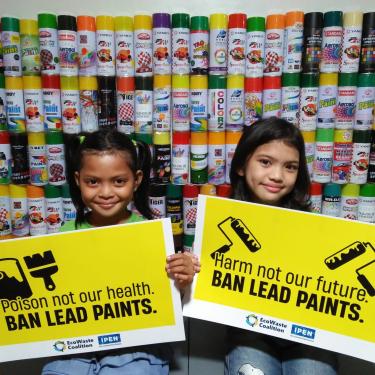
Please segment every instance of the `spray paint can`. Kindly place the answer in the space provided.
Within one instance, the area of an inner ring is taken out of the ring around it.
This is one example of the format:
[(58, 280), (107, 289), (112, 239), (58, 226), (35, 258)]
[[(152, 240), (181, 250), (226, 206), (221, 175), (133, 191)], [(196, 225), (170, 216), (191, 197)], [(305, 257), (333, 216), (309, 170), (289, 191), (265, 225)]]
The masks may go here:
[(319, 129), (318, 127), (316, 134), (316, 139), (315, 152), (313, 166), (313, 181), (321, 183), (327, 183), (331, 181), (331, 173), (333, 158), (334, 129), (330, 128), (325, 128)]
[(169, 217), (171, 220), (172, 226), (173, 240), (174, 238), (175, 251), (178, 252), (182, 250), (183, 226), (183, 210), (182, 191), (182, 187), (183, 186), (179, 185), (167, 184), (166, 205), (166, 217)]
[(1, 36), (1, 30), (2, 32), (1, 23), (1, 19), (0, 22), (0, 74), (4, 74), (4, 67), (3, 54), (3, 50)]
[(362, 184), (366, 183), (367, 179), (368, 170), (371, 144), (371, 130), (353, 130), (353, 150), (351, 166), (350, 178), (350, 182), (356, 184)]
[(57, 19), (56, 15), (46, 13), (38, 14), (39, 38), (41, 69), (42, 74), (51, 74), (56, 75), (60, 74), (59, 53), (58, 43), (57, 26)]
[(322, 204), (322, 214), (325, 215), (335, 217), (339, 217), (340, 213), (341, 205), (341, 186), (333, 183), (327, 183), (324, 187), (323, 191)]
[(216, 196), (216, 186), (212, 184), (207, 184), (209, 183), (200, 186), (200, 193), (201, 195)]
[(226, 115), (226, 129), (233, 131), (241, 131), (243, 127), (244, 121), (244, 76), (234, 75), (229, 75), (227, 81), (227, 86)]
[(16, 77), (6, 76), (5, 79), (6, 105), (7, 121), (8, 131), (14, 133), (25, 132), (25, 113), (24, 109), (23, 88), (23, 82), (21, 77)]
[(47, 184), (48, 179), (47, 168), (47, 161), (46, 150), (45, 137), (44, 133), (28, 133), (28, 148), (29, 162), (30, 178), (30, 182), (32, 185), (41, 186)]
[(21, 56), (20, 35), (20, 23), (18, 18), (6, 17), (1, 17), (1, 23), (2, 27), (1, 38), (3, 50), (3, 56), (4, 72), (5, 76), (21, 76), (22, 74)]
[(172, 136), (172, 156), (171, 183), (178, 185), (183, 185), (188, 183), (189, 173), (189, 166), (190, 132), (174, 132)]
[(189, 79), (189, 75), (172, 75), (172, 123), (173, 131), (190, 131), (190, 106)]
[(362, 73), (358, 75), (358, 83), (355, 115), (354, 126), (354, 130), (367, 130), (371, 129), (373, 121), (373, 112), (375, 97), (375, 74), (367, 73)]
[(170, 131), (171, 127), (171, 75), (156, 75), (154, 78), (153, 106), (153, 131)]
[(192, 132), (198, 132), (207, 131), (208, 100), (208, 79), (206, 75), (191, 75), (190, 78), (190, 128)]
[(133, 21), (132, 17), (126, 16), (119, 16), (114, 18), (115, 28), (115, 39), (116, 61), (116, 73), (118, 77), (134, 77), (134, 34)]
[(304, 140), (305, 148), (305, 155), (307, 167), (309, 173), (310, 179), (312, 179), (313, 173), (313, 166), (315, 151), (315, 131), (301, 131)]
[(340, 73), (339, 77), (336, 110), (335, 129), (352, 129), (354, 120), (356, 104), (357, 88), (357, 73)]
[(340, 217), (345, 218), (351, 220), (358, 220), (358, 212), (359, 196), (360, 186), (355, 184), (347, 184), (342, 187), (341, 192), (341, 198)]
[(79, 81), (77, 76), (61, 76), (61, 106), (62, 114), (63, 132), (69, 134), (78, 134), (81, 130), (80, 102)]
[(263, 82), (263, 118), (269, 118), (275, 116), (280, 118), (281, 112), (281, 77), (277, 76), (273, 77), (265, 76)]
[(343, 23), (343, 32), (342, 49), (342, 53), (340, 65), (340, 72), (345, 73), (354, 73), (358, 72), (361, 46), (362, 24), (363, 15), (362, 12), (349, 12), (344, 14)]
[(303, 31), (304, 13), (300, 11), (293, 11), (286, 13), (285, 20), (284, 50), (283, 73), (299, 73), (302, 69), (302, 57), (303, 35)]
[(25, 184), (29, 183), (30, 175), (28, 155), (28, 146), (27, 137), (26, 133), (15, 133), (10, 135), (10, 140), (12, 160), (12, 180), (13, 184)]
[(171, 171), (171, 153), (170, 132), (159, 132), (157, 131), (153, 133), (154, 153), (153, 162), (154, 176), (156, 183), (167, 183), (170, 181)]
[(97, 72), (98, 76), (115, 76), (115, 50), (114, 27), (114, 18), (110, 16), (101, 15), (96, 17), (96, 40), (97, 62)]
[(226, 143), (225, 150), (225, 163), (226, 161), (225, 170), (225, 182), (229, 184), (230, 184), (230, 173), (231, 165), (234, 153), (242, 134), (242, 132), (231, 132), (227, 131), (226, 133), (225, 142)]
[(77, 34), (77, 30), (76, 17), (69, 15), (58, 15), (58, 41), (59, 51), (60, 73), (61, 75), (70, 76), (74, 76), (78, 75), (79, 57), (78, 51)]
[(337, 99), (338, 73), (321, 73), (319, 77), (319, 98), (318, 102), (317, 125), (318, 128), (333, 128), (335, 124), (336, 101)]
[(375, 73), (375, 36), (374, 32), (375, 28), (375, 12), (369, 12), (363, 14), (363, 27), (362, 31), (361, 52), (359, 66), (359, 71), (362, 73)]
[(123, 133), (130, 135), (134, 133), (135, 107), (134, 98), (135, 100), (135, 82), (134, 77), (117, 77), (117, 130)]
[(261, 119), (262, 115), (262, 107), (263, 79), (260, 77), (256, 78), (252, 78), (246, 77), (245, 80), (245, 113), (244, 126), (250, 126), (255, 122)]
[(339, 71), (340, 61), (342, 49), (343, 22), (343, 13), (340, 11), (332, 11), (324, 13), (324, 26), (323, 30), (322, 51), (322, 58), (320, 64), (320, 72), (325, 73), (331, 73)]
[(43, 235), (47, 233), (46, 216), (46, 211), (44, 193), (44, 189), (41, 187), (31, 185), (27, 185), (27, 198), (29, 222), (30, 236)]
[(9, 184), (11, 180), (12, 171), (11, 170), (12, 162), (11, 153), (10, 140), (8, 132), (0, 132), (0, 184)]
[(190, 50), (191, 54), (190, 59), (190, 72), (193, 74), (208, 74), (209, 58), (209, 28), (208, 17), (204, 16), (195, 16), (191, 17), (190, 36)]
[(209, 52), (209, 74), (226, 74), (227, 70), (227, 60), (228, 38), (228, 22), (227, 15), (220, 13), (210, 14), (210, 29)]
[(44, 131), (43, 101), (42, 91), (41, 84), (41, 78), (37, 76), (23, 76), (24, 99), (24, 103), (26, 122), (26, 128), (27, 132), (40, 132)]
[(7, 129), (7, 125), (6, 108), (5, 103), (6, 105), (6, 101), (5, 82), (5, 78), (3, 74), (0, 74), (0, 131), (6, 131)]
[(281, 76), (282, 72), (283, 62), (284, 31), (285, 25), (285, 16), (282, 14), (273, 14), (267, 16), (266, 23), (265, 48), (265, 57), (264, 72), (264, 76)]
[(190, 23), (190, 15), (183, 13), (176, 13), (172, 15), (172, 74), (176, 75), (179, 74), (185, 75), (189, 74), (190, 70), (189, 60), (190, 52), (190, 31), (189, 27)]
[(226, 100), (227, 76), (211, 75), (208, 78), (208, 131), (225, 131), (226, 121)]
[(153, 65), (154, 75), (170, 75), (171, 73), (172, 54), (171, 41), (171, 21), (170, 14), (166, 13), (153, 13), (153, 28), (152, 32), (153, 40)]
[(76, 209), (72, 201), (68, 184), (65, 184), (61, 186), (62, 194), (63, 216), (63, 221), (62, 225), (67, 222), (70, 221), (74, 221), (76, 218)]
[(116, 86), (116, 78), (113, 76), (98, 76), (98, 124), (99, 128), (115, 129), (117, 125), (117, 113)]
[(245, 75), (245, 66), (246, 62), (245, 60), (246, 38), (246, 14), (241, 13), (229, 14), (228, 27), (228, 74), (233, 75)]
[(55, 75), (42, 75), (42, 88), (43, 102), (44, 124), (45, 129), (49, 131), (62, 131), (61, 110), (60, 80), (60, 77)]
[(299, 118), (299, 126), (300, 130), (307, 131), (315, 130), (317, 123), (318, 97), (318, 90), (319, 92), (318, 83), (319, 81), (318, 74), (314, 73), (302, 73), (301, 78), (300, 103), (298, 120)]
[(360, 187), (359, 197), (358, 210), (358, 220), (364, 222), (375, 223), (375, 184), (365, 184)]
[(216, 187), (216, 196), (224, 198), (230, 198), (232, 194), (232, 190), (231, 185), (227, 184), (223, 184)]
[(11, 238), (12, 227), (11, 222), (10, 209), (10, 205), (9, 186), (7, 185), (0, 185), (0, 239), (6, 239)]
[(52, 185), (61, 185), (66, 183), (66, 173), (65, 156), (65, 152), (62, 133), (60, 132), (48, 132), (46, 135), (46, 147), (47, 161), (48, 179), (48, 183)]
[(20, 21), (20, 36), (22, 71), (23, 76), (36, 75), (40, 75), (40, 65), (39, 42), (39, 37), (38, 24), (36, 20), (22, 19)]
[(208, 177), (208, 153), (207, 136), (207, 132), (192, 132), (191, 135), (190, 161), (190, 179), (192, 184), (202, 184), (207, 183)]
[(373, 125), (373, 128), (371, 134), (371, 141), (370, 152), (369, 163), (368, 178), (368, 182), (373, 183), (375, 182), (375, 125)]
[(318, 73), (322, 54), (321, 48), (322, 44), (323, 34), (323, 28), (324, 24), (323, 19), (323, 13), (319, 12), (311, 12), (305, 14), (304, 19), (303, 40), (302, 63), (302, 69), (303, 73)]
[(152, 219), (161, 219), (166, 217), (166, 185), (164, 184), (158, 184), (152, 183), (150, 186), (149, 200), (149, 204), (151, 211)]
[(153, 105), (153, 81), (152, 77), (136, 77), (135, 80), (135, 133), (152, 134), (152, 121), (153, 113), (152, 115)]
[(320, 214), (322, 209), (322, 184), (317, 183), (313, 181), (310, 185), (310, 212), (318, 214)]
[(50, 185), (46, 185), (44, 188), (45, 199), (46, 211), (46, 216), (47, 234), (55, 233), (59, 232), (62, 224), (63, 218), (63, 206), (61, 192), (61, 188), (57, 186)]
[(332, 169), (332, 176), (331, 181), (335, 183), (341, 184), (345, 184), (349, 182), (350, 173), (352, 156), (353, 147), (352, 140), (352, 130), (337, 130), (337, 128), (334, 132), (333, 164)]
[(198, 202), (199, 188), (197, 185), (192, 185), (188, 184), (183, 187), (183, 226), (184, 235), (191, 236), (195, 236), (196, 220)]
[(79, 76), (97, 76), (97, 68), (96, 45), (96, 26), (94, 17), (82, 15), (77, 17), (77, 36), (78, 42), (79, 64)]
[(282, 97), (281, 114), (281, 118), (282, 118), (292, 123), (296, 126), (298, 125), (299, 103), (300, 101), (300, 73), (284, 73), (282, 77)]
[(263, 77), (264, 64), (265, 60), (264, 48), (265, 42), (265, 17), (251, 17), (247, 19), (246, 46), (246, 54), (245, 73), (246, 77), (256, 78)]
[(151, 16), (145, 15), (134, 15), (134, 37), (135, 59), (135, 76), (141, 76), (145, 77), (152, 76), (153, 72), (152, 49), (153, 45), (152, 32), (152, 21)]
[(96, 77), (90, 77), (80, 76), (79, 79), (80, 99), (81, 119), (81, 127), (83, 132), (93, 132), (98, 130), (98, 85)]
[(27, 191), (26, 186), (18, 185), (14, 185), (9, 185), (10, 201), (10, 214), (11, 218), (12, 234), (17, 237), (21, 237), (29, 235), (29, 221), (28, 214)]
[(208, 135), (208, 183), (214, 185), (219, 185), (225, 183), (225, 132), (209, 132)]

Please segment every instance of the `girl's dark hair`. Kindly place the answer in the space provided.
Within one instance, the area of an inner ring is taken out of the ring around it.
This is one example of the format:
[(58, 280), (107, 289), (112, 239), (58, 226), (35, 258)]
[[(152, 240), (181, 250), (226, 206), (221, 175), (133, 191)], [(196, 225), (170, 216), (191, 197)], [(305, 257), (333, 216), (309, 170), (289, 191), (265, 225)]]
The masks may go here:
[(149, 182), (151, 159), (150, 151), (148, 145), (142, 142), (134, 142), (126, 135), (115, 130), (107, 130), (103, 129), (90, 133), (82, 133), (78, 135), (69, 136), (65, 136), (67, 166), (68, 168), (68, 180), (72, 199), (77, 211), (76, 222), (76, 226), (85, 221), (85, 210), (86, 206), (82, 200), (81, 192), (75, 181), (75, 172), (81, 171), (83, 156), (85, 153), (106, 152), (122, 152), (126, 154), (126, 159), (129, 167), (135, 175), (137, 170), (142, 170), (143, 176), (141, 183), (134, 193), (134, 204), (137, 210), (145, 217), (151, 219), (151, 212), (148, 199), (149, 191)]
[(305, 153), (304, 141), (301, 133), (297, 127), (285, 120), (274, 117), (267, 119), (259, 120), (249, 127), (245, 128), (235, 151), (231, 165), (230, 174), (230, 179), (233, 191), (232, 198), (244, 201), (251, 201), (252, 199), (244, 176), (239, 176), (238, 171), (245, 167), (248, 160), (258, 147), (269, 142), (277, 140), (282, 141), (286, 144), (293, 147), (299, 151), (299, 165), (296, 183), (292, 191), (283, 198), (280, 204), (281, 207), (307, 211), (309, 208), (309, 194), (310, 180), (306, 162)]

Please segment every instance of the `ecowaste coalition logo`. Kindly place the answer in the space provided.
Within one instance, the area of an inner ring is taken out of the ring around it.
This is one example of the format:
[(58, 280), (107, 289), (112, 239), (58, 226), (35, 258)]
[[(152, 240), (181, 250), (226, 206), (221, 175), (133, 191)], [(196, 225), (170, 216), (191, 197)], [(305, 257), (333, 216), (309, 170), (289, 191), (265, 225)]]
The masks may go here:
[(258, 324), (258, 318), (255, 314), (251, 314), (246, 317), (246, 322), (249, 326), (254, 327)]
[(66, 349), (66, 345), (64, 341), (56, 341), (53, 346), (54, 350), (58, 352), (64, 352)]

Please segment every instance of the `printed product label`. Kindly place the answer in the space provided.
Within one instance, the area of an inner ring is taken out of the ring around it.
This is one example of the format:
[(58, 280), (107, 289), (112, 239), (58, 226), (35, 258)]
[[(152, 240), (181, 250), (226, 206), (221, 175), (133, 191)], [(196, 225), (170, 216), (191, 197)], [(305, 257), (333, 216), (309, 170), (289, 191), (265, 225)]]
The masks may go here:
[(21, 35), (21, 41), (22, 63), (22, 69), (23, 75), (40, 75), (40, 66), (39, 43), (39, 37), (36, 35)]
[(171, 64), (172, 60), (171, 45), (171, 32), (169, 28), (153, 28), (153, 62), (154, 74), (166, 75), (171, 74)]
[(264, 75), (269, 76), (279, 76), (282, 74), (283, 58), (283, 49), (284, 29), (267, 29), (265, 39), (265, 54)]
[(60, 231), (60, 228), (62, 224), (63, 219), (63, 215), (62, 198), (60, 197), (58, 198), (50, 199), (46, 199), (46, 214), (47, 232), (48, 234), (52, 233), (56, 233)]
[(152, 122), (153, 114), (152, 116), (153, 104), (153, 92), (146, 90), (135, 90), (135, 131), (139, 133), (152, 133)]
[(25, 114), (26, 120), (26, 124), (27, 132), (43, 132), (44, 130), (43, 102), (42, 91), (41, 89), (25, 89), (24, 92)]
[(226, 130), (242, 130), (243, 125), (244, 121), (244, 89), (227, 89), (227, 103)]
[(42, 235), (47, 233), (46, 219), (45, 214), (45, 205), (44, 198), (33, 198), (28, 200), (29, 223), (30, 225), (30, 234), (33, 236), (38, 235)]
[(209, 89), (208, 92), (208, 131), (224, 131), (226, 122), (226, 89)]
[(320, 214), (321, 212), (322, 200), (322, 196), (320, 195), (318, 196), (311, 196), (310, 199), (311, 204), (310, 208), (310, 212)]
[(328, 73), (331, 72), (338, 72), (339, 68), (341, 52), (342, 31), (342, 27), (333, 26), (331, 27), (325, 27), (323, 30), (322, 53), (322, 58), (320, 66), (320, 71)]
[(315, 151), (315, 142), (305, 142), (305, 152), (306, 162), (310, 178), (312, 178), (313, 174), (313, 166)]
[(79, 133), (81, 129), (80, 106), (80, 94), (78, 90), (62, 90), (61, 95), (62, 115), (63, 129), (64, 133), (68, 133), (73, 134)]
[(26, 141), (21, 143), (16, 142), (11, 144), (12, 165), (11, 166), (12, 172), (11, 174), (12, 182), (16, 184), (25, 184), (29, 183), (29, 178), (30, 174), (28, 160), (28, 154)]
[(158, 219), (165, 218), (166, 216), (166, 197), (164, 196), (162, 197), (149, 197), (149, 201), (151, 212), (152, 218), (154, 219)]
[(143, 29), (139, 29), (134, 31), (135, 64), (135, 76), (152, 76), (153, 67), (152, 51), (152, 45), (153, 47), (152, 39), (152, 35), (151, 30)]
[(78, 31), (77, 37), (78, 39), (79, 64), (79, 74), (82, 76), (97, 76), (96, 59), (96, 35), (94, 31)]
[(79, 59), (77, 41), (77, 33), (73, 31), (67, 30), (58, 30), (59, 49), (60, 69), (60, 75), (78, 75), (78, 69)]
[(350, 174), (352, 155), (352, 151), (353, 151), (351, 142), (335, 142), (334, 145), (333, 155), (332, 178), (332, 182), (343, 184), (348, 183)]
[(183, 198), (183, 208), (184, 218), (183, 222), (184, 226), (184, 234), (187, 235), (195, 235), (196, 219), (198, 200), (197, 198)]
[(303, 40), (303, 23), (297, 23), (293, 26), (285, 28), (284, 49), (284, 58), (283, 73), (299, 73), (301, 70), (302, 50)]
[(327, 183), (331, 181), (331, 172), (333, 153), (333, 142), (316, 142), (315, 149), (315, 154), (313, 166), (313, 181), (323, 183)]
[(360, 56), (362, 27), (356, 26), (348, 26), (344, 28), (343, 34), (342, 51), (340, 68), (340, 72), (345, 73), (354, 73), (358, 72), (359, 60)]
[(357, 87), (357, 96), (355, 116), (354, 129), (361, 130), (369, 130), (372, 128), (373, 118), (373, 113), (375, 93), (375, 87)]
[(189, 145), (185, 145), (179, 144), (181, 145), (173, 145), (172, 152), (172, 169), (171, 180), (173, 184), (181, 185), (188, 183), (189, 167)]
[(225, 145), (208, 145), (208, 183), (215, 185), (219, 185), (225, 183)]
[(58, 43), (57, 30), (49, 28), (40, 28), (39, 31), (40, 56), (41, 66), (41, 70), (46, 74), (59, 74), (60, 72), (59, 58), (58, 49)]
[(21, 61), (20, 40), (20, 36), (18, 32), (8, 31), (3, 31), (1, 35), (2, 40), (3, 52), (4, 73), (8, 76), (22, 76)]
[(281, 113), (281, 90), (279, 89), (268, 89), (263, 91), (263, 118), (269, 118), (273, 116), (280, 117)]
[(353, 129), (353, 124), (354, 119), (356, 104), (356, 98), (357, 88), (354, 86), (344, 86), (338, 88), (336, 109), (335, 129)]
[[(5, 131), (7, 130), (7, 126), (6, 107), (6, 97), (5, 90), (2, 88), (0, 88), (0, 131)], [(1, 50), (1, 45), (0, 48)]]
[(158, 88), (154, 89), (153, 120), (153, 129), (157, 131), (170, 131), (171, 123), (171, 87), (164, 87), (162, 88)]
[(115, 31), (116, 56), (116, 76), (134, 76), (134, 53), (133, 32), (124, 30), (124, 31)]
[(97, 30), (96, 35), (96, 40), (97, 48), (96, 46), (97, 54), (97, 74), (105, 76), (115, 76), (115, 56), (114, 35), (113, 31), (107, 30)]
[(358, 214), (358, 220), (364, 222), (375, 223), (375, 198), (373, 197), (361, 197), (360, 195), (359, 199)]
[(358, 201), (359, 203), (358, 197), (354, 197), (342, 196), (341, 199), (341, 208), (340, 217), (345, 218), (351, 220), (357, 220), (358, 218)]
[(43, 89), (43, 106), (44, 116), (45, 128), (49, 130), (61, 130), (62, 127), (61, 122), (61, 110), (60, 93), (60, 89)]
[(29, 224), (27, 202), (27, 198), (11, 198), (10, 202), (11, 208), (11, 218), (12, 234), (16, 236), (25, 236), (29, 234)]
[(297, 86), (289, 86), (285, 87), (282, 87), (282, 103), (281, 118), (282, 118), (296, 125), (298, 124), (299, 102), (300, 88)]
[(179, 88), (173, 88), (172, 91), (172, 98), (173, 114), (172, 112), (173, 120), (172, 118), (173, 124), (173, 131), (190, 131), (190, 120), (189, 97), (189, 89)]
[(365, 71), (370, 72), (374, 72), (375, 66), (375, 27), (369, 27), (368, 29), (363, 31), (360, 62)]
[(245, 126), (249, 126), (253, 124), (257, 120), (261, 119), (262, 115), (262, 92), (245, 92), (245, 117), (244, 124)]
[(246, 72), (245, 71), (246, 77), (262, 77), (263, 75), (264, 54), (265, 32), (257, 31), (252, 32), (247, 32), (246, 47), (246, 62), (245, 66)]
[(64, 144), (54, 144), (46, 146), (47, 154), (48, 178), (48, 182), (52, 185), (63, 185), (66, 181), (66, 172), (64, 150)]
[(88, 132), (92, 132), (98, 129), (98, 94), (97, 90), (81, 90), (80, 93), (81, 122), (82, 131)]
[(34, 185), (41, 186), (47, 184), (48, 179), (47, 170), (46, 145), (34, 145), (36, 146), (28, 145), (29, 154), (30, 174), (30, 183)]
[(214, 29), (210, 31), (210, 42), (209, 47), (210, 54), (209, 65), (209, 69), (210, 73), (219, 74), (225, 73), (227, 70), (227, 58), (228, 38), (228, 34), (226, 29)]
[(225, 160), (226, 164), (225, 169), (225, 181), (226, 183), (230, 183), (230, 176), (229, 176), (231, 164), (235, 150), (237, 146), (238, 145), (232, 144), (226, 144), (225, 151)]
[(121, 132), (126, 134), (130, 134), (134, 133), (134, 120), (135, 116), (134, 101), (134, 91), (130, 91), (124, 92), (117, 91), (117, 129)]
[(207, 152), (199, 153), (197, 152), (192, 148), (190, 156), (191, 176), (191, 183), (195, 183), (199, 184), (206, 183), (207, 181), (208, 156)]
[(322, 33), (322, 29), (318, 28), (312, 28), (309, 35), (305, 37), (305, 44), (304, 48), (305, 52), (304, 59), (304, 64), (311, 66), (311, 71), (318, 71), (321, 58)]
[(23, 90), (6, 90), (6, 103), (7, 123), (9, 132), (16, 132), (18, 133), (25, 132), (25, 116), (24, 107)]
[(76, 216), (76, 210), (71, 198), (64, 198), (62, 199), (63, 209), (63, 223), (68, 222), (66, 221), (71, 221), (75, 220)]
[(323, 197), (322, 206), (322, 214), (329, 216), (335, 217), (339, 217), (340, 211), (340, 206), (341, 198), (339, 197)]
[(200, 73), (204, 74), (208, 72), (209, 55), (208, 50), (208, 41), (209, 37), (208, 35), (208, 31), (191, 31), (190, 38), (190, 50), (191, 54), (190, 63), (190, 69), (192, 73)]
[(337, 96), (337, 86), (319, 86), (319, 99), (317, 119), (317, 128), (333, 128), (335, 123), (336, 98)]
[(159, 183), (168, 183), (170, 179), (171, 173), (171, 149), (170, 145), (155, 145), (154, 166), (155, 177)]
[(228, 74), (232, 74), (245, 75), (245, 59), (246, 37), (246, 30), (238, 28), (229, 28), (228, 45)]
[(190, 94), (190, 121), (191, 131), (207, 131), (207, 89), (191, 89)]
[(315, 130), (317, 121), (317, 111), (318, 91), (318, 87), (302, 87), (300, 93), (300, 98), (299, 121), (299, 126), (300, 130), (307, 131)]
[(370, 149), (371, 143), (353, 143), (353, 149), (350, 178), (350, 182), (357, 184), (362, 184), (366, 183), (367, 179), (367, 175), (369, 164)]
[(172, 60), (172, 70), (173, 74), (189, 74), (190, 67), (189, 64), (189, 50), (190, 30), (187, 28), (173, 28), (172, 31), (172, 53), (173, 51)]
[(12, 172), (11, 169), (12, 161), (10, 145), (8, 144), (0, 144), (0, 183), (3, 184), (9, 184), (10, 182), (10, 177)]
[(5, 236), (10, 234), (11, 232), (11, 228), (10, 205), (9, 197), (5, 196), (0, 196), (0, 236)]

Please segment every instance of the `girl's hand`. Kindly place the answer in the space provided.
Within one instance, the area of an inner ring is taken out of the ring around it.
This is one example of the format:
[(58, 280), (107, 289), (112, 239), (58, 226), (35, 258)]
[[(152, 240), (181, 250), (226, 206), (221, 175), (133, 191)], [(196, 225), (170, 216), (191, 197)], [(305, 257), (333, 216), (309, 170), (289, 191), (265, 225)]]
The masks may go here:
[(191, 253), (185, 252), (171, 255), (167, 257), (166, 271), (170, 277), (172, 277), (176, 282), (177, 286), (181, 289), (183, 289), (192, 282), (194, 277), (195, 273), (200, 271), (200, 263), (197, 257)]

